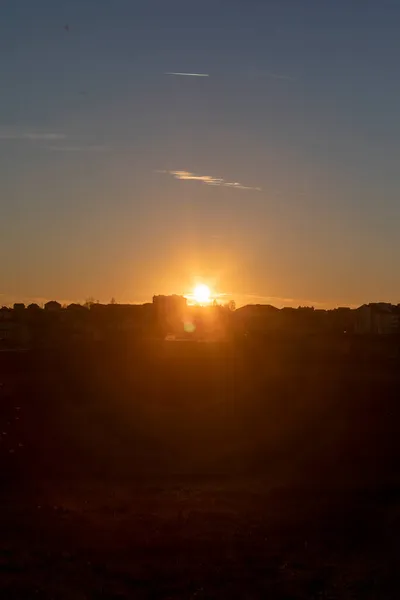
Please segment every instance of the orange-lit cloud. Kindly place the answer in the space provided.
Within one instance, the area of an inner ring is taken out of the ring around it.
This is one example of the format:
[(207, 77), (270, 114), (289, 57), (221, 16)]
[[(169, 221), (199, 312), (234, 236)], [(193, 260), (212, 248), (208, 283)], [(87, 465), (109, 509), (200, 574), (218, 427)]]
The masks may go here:
[(209, 185), (214, 186), (218, 186), (227, 187), (244, 190), (248, 190), (261, 191), (261, 187), (256, 187), (244, 185), (238, 182), (231, 182), (227, 181), (222, 178), (219, 178), (208, 175), (198, 175), (194, 173), (186, 171), (160, 171), (166, 173), (172, 176), (176, 179), (183, 181), (197, 181)]

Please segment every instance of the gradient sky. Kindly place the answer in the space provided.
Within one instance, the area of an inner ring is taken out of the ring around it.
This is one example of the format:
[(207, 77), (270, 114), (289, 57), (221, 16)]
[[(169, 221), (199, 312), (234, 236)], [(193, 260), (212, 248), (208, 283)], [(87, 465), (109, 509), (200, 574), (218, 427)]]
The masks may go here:
[[(196, 281), (203, 281), (240, 303), (262, 302), (332, 306), (382, 300), (400, 302), (399, 260), (400, 252), (400, 118), (400, 4), (399, 0), (10, 0), (3, 0), (0, 5), (0, 303), (55, 298), (65, 301), (82, 301), (90, 295), (103, 301), (149, 301), (153, 293), (188, 292)], [(167, 76), (170, 72), (204, 73), (210, 77)]]

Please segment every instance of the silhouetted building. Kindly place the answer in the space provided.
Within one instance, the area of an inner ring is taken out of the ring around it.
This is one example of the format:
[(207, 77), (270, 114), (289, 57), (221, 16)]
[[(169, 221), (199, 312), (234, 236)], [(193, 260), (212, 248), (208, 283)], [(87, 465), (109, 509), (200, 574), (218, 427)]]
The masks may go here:
[(13, 307), (14, 311), (19, 313), (24, 311), (25, 309), (25, 304), (23, 303), (15, 303)]
[(227, 307), (218, 305), (206, 306), (201, 306), (195, 305), (193, 306), (188, 306), (184, 318), (184, 328), (185, 336), (198, 341), (215, 342), (219, 342), (226, 341), (229, 336), (229, 331), (231, 323), (232, 312)]
[(178, 334), (184, 331), (184, 318), (187, 305), (187, 300), (185, 297), (177, 295), (159, 295), (153, 297), (153, 305), (155, 312), (156, 321), (161, 329), (163, 334)]
[(34, 303), (32, 303), (28, 305), (27, 309), (30, 311), (40, 311), (41, 309), (38, 304)]
[(0, 310), (0, 321), (8, 321), (13, 319), (13, 310), (10, 308), (6, 307), (2, 307)]
[(62, 307), (60, 303), (56, 301), (50, 301), (45, 304), (45, 310), (51, 312), (56, 312), (60, 311)]
[(83, 314), (88, 312), (88, 308), (87, 307), (80, 304), (74, 303), (67, 305), (67, 309), (70, 313), (71, 311), (73, 312)]
[(233, 317), (236, 330), (240, 333), (246, 334), (261, 333), (265, 333), (279, 330), (281, 326), (281, 317), (279, 308), (269, 305), (256, 304), (254, 305), (248, 305), (238, 308), (234, 313)]
[(0, 320), (0, 349), (26, 349), (29, 345), (31, 337), (30, 330), (25, 324), (14, 320)]
[(355, 332), (359, 334), (366, 334), (383, 335), (395, 333), (399, 331), (400, 317), (397, 308), (387, 303), (373, 303), (375, 304), (364, 305), (358, 308), (356, 312)]

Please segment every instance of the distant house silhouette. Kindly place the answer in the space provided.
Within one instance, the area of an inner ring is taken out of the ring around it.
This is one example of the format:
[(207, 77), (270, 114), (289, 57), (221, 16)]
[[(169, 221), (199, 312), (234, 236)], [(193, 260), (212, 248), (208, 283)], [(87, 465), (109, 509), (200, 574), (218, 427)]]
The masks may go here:
[(31, 311), (37, 311), (41, 310), (41, 309), (38, 304), (34, 303), (32, 303), (28, 305), (27, 309)]
[(252, 332), (264, 333), (278, 330), (281, 325), (281, 315), (279, 309), (271, 305), (253, 304), (255, 305), (246, 305), (235, 310), (234, 317), (235, 325), (239, 332), (246, 333), (254, 333)]
[(183, 326), (184, 316), (187, 306), (187, 300), (185, 297), (177, 295), (158, 295), (153, 297), (153, 305), (155, 312), (156, 321), (165, 334), (177, 334), (183, 332)]
[(13, 319), (13, 311), (11, 308), (4, 306), (0, 309), (0, 321), (9, 321)]
[(394, 333), (399, 330), (400, 320), (399, 308), (387, 303), (372, 303), (374, 304), (363, 305), (356, 310), (356, 317), (355, 332), (359, 334), (385, 335)]
[(277, 308), (273, 306), (257, 304), (240, 307), (234, 311), (216, 303), (209, 306), (190, 305), (183, 295), (154, 295), (152, 303), (140, 304), (103, 304), (87, 302), (83, 305), (74, 303), (64, 307), (56, 300), (45, 303), (44, 310), (34, 303), (25, 308), (24, 303), (15, 303), (13, 309), (6, 307), (0, 308), (0, 338), (5, 349), (13, 344), (18, 347), (51, 347), (72, 341), (101, 341), (114, 344), (159, 338), (166, 339), (200, 341), (248, 340), (255, 341), (293, 340), (302, 337), (307, 344), (321, 345), (323, 349), (328, 336), (331, 343), (341, 343), (346, 338), (345, 344), (358, 344), (362, 333), (366, 336), (400, 336), (400, 306), (382, 302), (362, 305), (357, 309), (342, 307), (331, 310), (304, 306)]
[(25, 310), (25, 304), (21, 303), (15, 303), (13, 307), (15, 312), (20, 312)]
[(56, 301), (50, 301), (45, 304), (45, 310), (49, 312), (56, 312), (60, 311), (62, 307), (60, 303)]
[(67, 310), (70, 311), (78, 313), (85, 314), (87, 313), (88, 309), (87, 307), (80, 304), (74, 303), (67, 305)]
[(22, 314), (26, 306), (19, 304), (14, 305), (14, 310), (4, 307), (0, 309), (0, 349), (24, 348), (29, 344), (30, 338), (30, 333), (29, 329), (20, 317), (22, 306)]

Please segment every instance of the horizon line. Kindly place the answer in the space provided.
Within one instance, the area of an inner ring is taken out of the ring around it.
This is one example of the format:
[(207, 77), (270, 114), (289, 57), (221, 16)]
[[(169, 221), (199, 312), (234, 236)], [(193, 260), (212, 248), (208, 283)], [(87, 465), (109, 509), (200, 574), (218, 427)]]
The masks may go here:
[[(237, 303), (237, 309), (249, 306), (259, 306), (272, 307), (281, 310), (284, 308), (291, 308), (295, 310), (302, 308), (307, 308), (317, 310), (329, 311), (343, 308), (352, 310), (356, 310), (364, 306), (375, 305), (389, 305), (395, 307), (399, 307), (400, 303), (384, 302), (385, 301), (366, 302), (359, 304), (344, 304), (327, 306), (320, 303), (300, 304), (296, 303), (285, 305), (277, 306), (267, 301), (262, 302)], [(15, 305), (24, 305), (25, 308), (34, 303), (42, 309), (48, 302), (55, 302), (61, 305), (62, 309), (72, 305), (77, 305), (84, 306), (88, 304), (88, 301), (65, 301), (61, 302), (54, 299), (48, 300), (44, 298), (32, 298), (30, 302), (9, 302), (0, 306), (0, 310), (5, 309), (13, 309)], [(122, 302), (115, 302), (115, 305), (130, 306), (139, 306), (153, 303), (153, 298), (157, 296), (181, 296), (189, 301), (188, 294), (153, 294), (151, 300), (135, 302), (130, 301)], [(113, 305), (113, 302), (103, 302), (96, 300), (89, 304), (106, 306)], [(223, 306), (224, 302), (219, 302), (218, 305)], [(0, 294), (0, 297), (5, 294)], [(206, 306), (211, 306), (211, 303)]]

